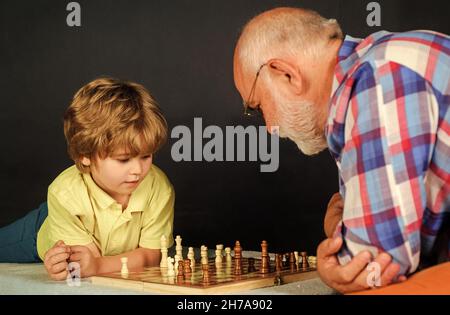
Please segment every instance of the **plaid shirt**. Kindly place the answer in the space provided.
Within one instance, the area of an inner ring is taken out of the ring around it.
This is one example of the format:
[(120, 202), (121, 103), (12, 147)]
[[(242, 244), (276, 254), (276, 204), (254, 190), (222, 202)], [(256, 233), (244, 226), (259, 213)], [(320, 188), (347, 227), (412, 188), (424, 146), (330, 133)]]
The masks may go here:
[[(416, 31), (401, 33), (392, 33), (381, 31), (363, 40), (347, 36), (340, 49), (335, 74), (326, 132), (329, 148), (338, 166), (340, 181), (340, 192), (344, 199), (343, 217), (334, 234), (343, 236), (344, 244), (338, 256), (341, 264), (346, 264), (352, 256), (363, 250), (369, 250), (375, 256), (381, 252), (388, 252), (395, 262), (400, 264), (402, 274), (409, 274), (417, 269), (422, 257), (422, 262), (435, 256), (434, 247), (441, 235), (450, 233), (450, 152), (450, 37), (432, 31)], [(449, 246), (448, 241), (445, 246), (448, 260)]]

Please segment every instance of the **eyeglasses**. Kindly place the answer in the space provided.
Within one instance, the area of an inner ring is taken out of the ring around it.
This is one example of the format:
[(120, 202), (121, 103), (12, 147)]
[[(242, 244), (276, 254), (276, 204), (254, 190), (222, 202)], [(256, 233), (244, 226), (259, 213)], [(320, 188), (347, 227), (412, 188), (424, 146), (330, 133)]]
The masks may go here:
[(256, 86), (256, 83), (260, 73), (263, 67), (267, 65), (266, 63), (265, 63), (261, 65), (256, 74), (255, 79), (251, 88), (250, 93), (247, 100), (243, 102), (244, 110), (244, 115), (247, 116), (255, 116), (255, 114), (261, 113), (260, 107), (260, 103), (255, 106), (251, 107), (252, 101)]

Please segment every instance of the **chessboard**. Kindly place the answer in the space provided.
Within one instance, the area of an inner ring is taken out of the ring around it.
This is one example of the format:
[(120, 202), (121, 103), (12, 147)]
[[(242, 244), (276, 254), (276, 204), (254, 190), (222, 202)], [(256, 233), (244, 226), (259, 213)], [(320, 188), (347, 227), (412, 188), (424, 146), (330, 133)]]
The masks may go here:
[(273, 261), (269, 263), (269, 270), (264, 273), (261, 272), (261, 259), (242, 257), (241, 262), (240, 271), (236, 273), (235, 259), (218, 263), (213, 259), (209, 259), (207, 267), (204, 264), (196, 263), (190, 272), (172, 276), (168, 275), (167, 268), (153, 267), (146, 268), (140, 271), (129, 271), (126, 275), (121, 272), (106, 274), (90, 278), (93, 284), (111, 286), (147, 292), (166, 294), (182, 294), (195, 295), (218, 294), (225, 294), (284, 284), (316, 278), (317, 274), (315, 266), (302, 267), (301, 265), (289, 263), (280, 264), (278, 267), (273, 266)]

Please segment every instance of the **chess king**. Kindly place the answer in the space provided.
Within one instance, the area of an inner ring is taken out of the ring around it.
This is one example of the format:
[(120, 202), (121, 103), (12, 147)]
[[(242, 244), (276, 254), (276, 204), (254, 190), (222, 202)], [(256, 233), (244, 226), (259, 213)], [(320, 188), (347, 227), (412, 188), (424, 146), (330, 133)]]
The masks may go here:
[(248, 116), (258, 111), (262, 112), (268, 131), (278, 125), (280, 137), (290, 138), (305, 155), (314, 155), (328, 148), (336, 162), (340, 177), (340, 191), (331, 197), (324, 221), (324, 229), (328, 237), (318, 248), (317, 263), (319, 274), (325, 283), (343, 293), (363, 290), (369, 287), (367, 264), (374, 261), (379, 266), (381, 287), (405, 280), (411, 273), (450, 258), (448, 242), (436, 242), (449, 233), (450, 189), (450, 170), (448, 161), (450, 153), (450, 36), (431, 31), (413, 31), (400, 33), (378, 32), (362, 39), (344, 36), (337, 21), (325, 18), (313, 11), (296, 8), (276, 8), (256, 16), (244, 28), (235, 48), (234, 61), (234, 79), (236, 87), (244, 101), (244, 111)]
[(18, 221), (0, 230), (0, 262), (38, 262), (43, 261), (50, 277), (56, 280), (63, 280), (70, 276), (67, 266), (71, 262), (77, 262), (80, 267), (81, 277), (120, 271), (125, 275), (130, 270), (146, 266), (157, 266), (160, 262), (160, 235), (167, 235), (166, 245), (170, 247), (173, 243), (174, 190), (164, 172), (152, 163), (153, 156), (165, 142), (167, 135), (167, 124), (158, 106), (148, 91), (140, 84), (109, 78), (99, 78), (79, 88), (64, 115), (64, 132), (68, 146), (68, 151), (75, 164), (64, 171), (49, 185), (47, 202)]

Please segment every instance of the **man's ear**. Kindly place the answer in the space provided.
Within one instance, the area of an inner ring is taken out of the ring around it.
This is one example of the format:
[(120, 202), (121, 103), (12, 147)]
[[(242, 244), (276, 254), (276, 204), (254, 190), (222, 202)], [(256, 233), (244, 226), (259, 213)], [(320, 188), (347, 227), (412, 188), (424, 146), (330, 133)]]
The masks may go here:
[(81, 163), (85, 166), (90, 166), (91, 164), (91, 160), (88, 158), (83, 156), (81, 159)]
[(283, 60), (274, 58), (268, 61), (267, 64), (269, 70), (274, 77), (278, 77), (279, 79), (286, 80), (293, 92), (298, 95), (302, 93), (304, 88), (303, 79), (301, 74), (298, 68), (293, 65), (293, 64)]

